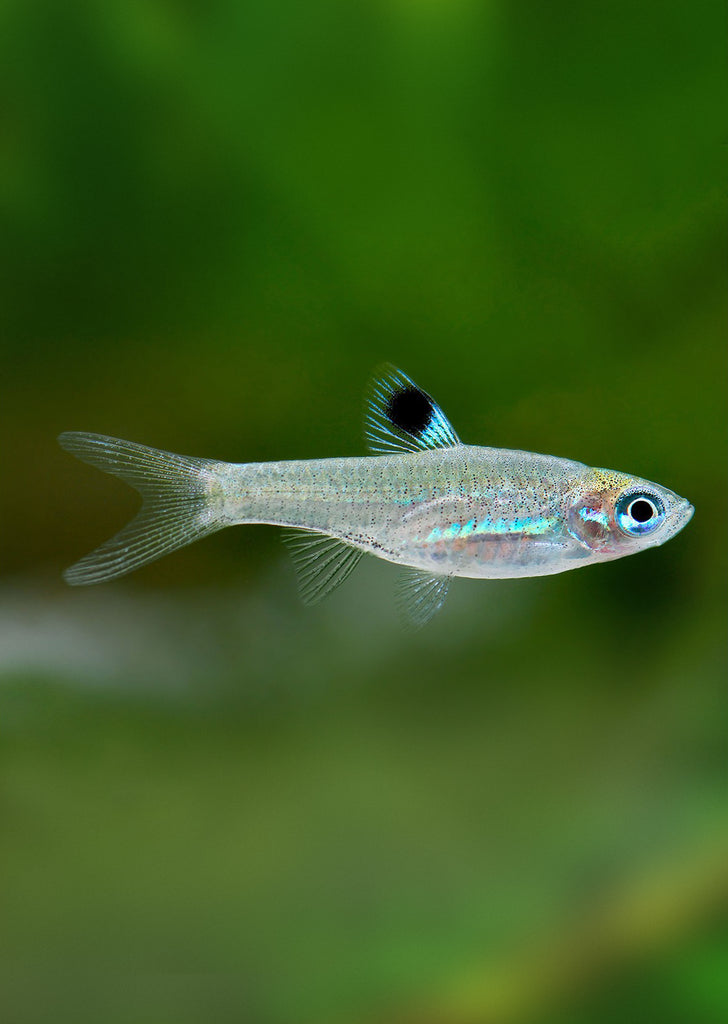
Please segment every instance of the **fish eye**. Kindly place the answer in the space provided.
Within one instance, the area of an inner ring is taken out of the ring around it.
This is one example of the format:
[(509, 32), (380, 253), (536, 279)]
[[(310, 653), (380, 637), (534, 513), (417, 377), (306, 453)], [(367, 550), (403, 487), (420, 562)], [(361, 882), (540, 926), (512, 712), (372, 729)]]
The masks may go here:
[(639, 492), (622, 495), (616, 504), (615, 513), (616, 522), (620, 529), (629, 536), (636, 537), (642, 536), (655, 530), (664, 521), (665, 515), (664, 505), (658, 495)]

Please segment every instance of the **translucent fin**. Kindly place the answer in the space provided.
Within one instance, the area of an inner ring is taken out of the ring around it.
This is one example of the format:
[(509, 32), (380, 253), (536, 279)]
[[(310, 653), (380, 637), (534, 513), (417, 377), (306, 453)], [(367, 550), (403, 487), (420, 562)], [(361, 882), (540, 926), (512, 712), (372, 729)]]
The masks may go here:
[(393, 366), (387, 364), (381, 368), (370, 384), (366, 399), (365, 434), (371, 451), (378, 454), (387, 453), (410, 452), (456, 446), (461, 442), (443, 412), (430, 396), (422, 390), (405, 374)]
[(446, 598), (451, 577), (431, 574), (417, 569), (407, 569), (399, 580), (397, 602), (399, 610), (406, 624), (416, 629), (425, 625), (442, 606)]
[(310, 605), (318, 603), (345, 580), (357, 565), (363, 553), (361, 550), (339, 539), (315, 532), (287, 528), (283, 533), (283, 538), (291, 552), (298, 578), (300, 596), (304, 603)]
[(102, 582), (128, 573), (165, 554), (218, 530), (226, 524), (220, 515), (222, 504), (211, 499), (209, 468), (215, 465), (212, 461), (180, 456), (126, 441), (95, 434), (68, 432), (60, 435), (59, 442), (62, 447), (80, 459), (126, 481), (143, 496), (143, 505), (136, 517), (120, 532), (64, 572), (68, 584), (81, 585)]

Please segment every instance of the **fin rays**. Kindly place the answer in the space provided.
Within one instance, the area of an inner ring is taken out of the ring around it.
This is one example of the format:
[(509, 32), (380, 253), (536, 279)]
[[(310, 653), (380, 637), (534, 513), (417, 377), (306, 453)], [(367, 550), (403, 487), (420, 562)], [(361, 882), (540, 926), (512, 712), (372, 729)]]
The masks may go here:
[(404, 373), (393, 366), (386, 364), (371, 382), (367, 394), (365, 418), (365, 433), (370, 450), (377, 454), (413, 452), (460, 445), (459, 438), (440, 408), (428, 394), (421, 389)]
[(400, 614), (406, 625), (413, 629), (419, 629), (427, 623), (443, 605), (450, 585), (450, 577), (438, 575), (415, 569), (405, 569), (399, 581), (397, 595), (397, 603)]
[(290, 551), (298, 577), (299, 591), (302, 601), (308, 605), (316, 604), (344, 582), (359, 562), (363, 552), (350, 544), (333, 537), (315, 532), (292, 529), (284, 529), (283, 539)]
[(122, 530), (65, 571), (63, 576), (70, 585), (84, 585), (102, 582), (124, 575), (163, 555), (216, 531), (224, 525), (211, 498), (204, 477), (204, 470), (215, 464), (209, 460), (190, 458), (160, 451), (130, 442), (95, 434), (68, 432), (59, 436), (61, 446), (80, 459), (126, 481), (143, 496), (143, 504), (139, 512)]

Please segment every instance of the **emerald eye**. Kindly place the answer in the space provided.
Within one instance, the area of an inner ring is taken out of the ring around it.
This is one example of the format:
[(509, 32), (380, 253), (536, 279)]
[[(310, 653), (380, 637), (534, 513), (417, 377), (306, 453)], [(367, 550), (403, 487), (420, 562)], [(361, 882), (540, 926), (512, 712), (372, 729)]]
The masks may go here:
[(664, 520), (665, 516), (664, 506), (661, 500), (657, 495), (640, 492), (623, 495), (617, 502), (615, 510), (615, 516), (617, 524), (622, 531), (629, 536), (638, 537), (650, 533), (659, 527)]

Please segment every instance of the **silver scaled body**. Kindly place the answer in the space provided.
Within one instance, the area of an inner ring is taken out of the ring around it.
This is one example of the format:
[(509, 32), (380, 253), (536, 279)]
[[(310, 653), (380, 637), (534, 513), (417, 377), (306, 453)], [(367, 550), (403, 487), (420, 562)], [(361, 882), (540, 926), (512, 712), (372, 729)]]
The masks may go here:
[(393, 455), (235, 465), (221, 464), (209, 469), (210, 502), (229, 525), (263, 523), (292, 527), (330, 535), (385, 560), (435, 573), (476, 578), (503, 578), (553, 574), (574, 567), (577, 561), (593, 560), (594, 554), (569, 528), (569, 505), (588, 468), (574, 461), (530, 453), (465, 445), (447, 448)]

